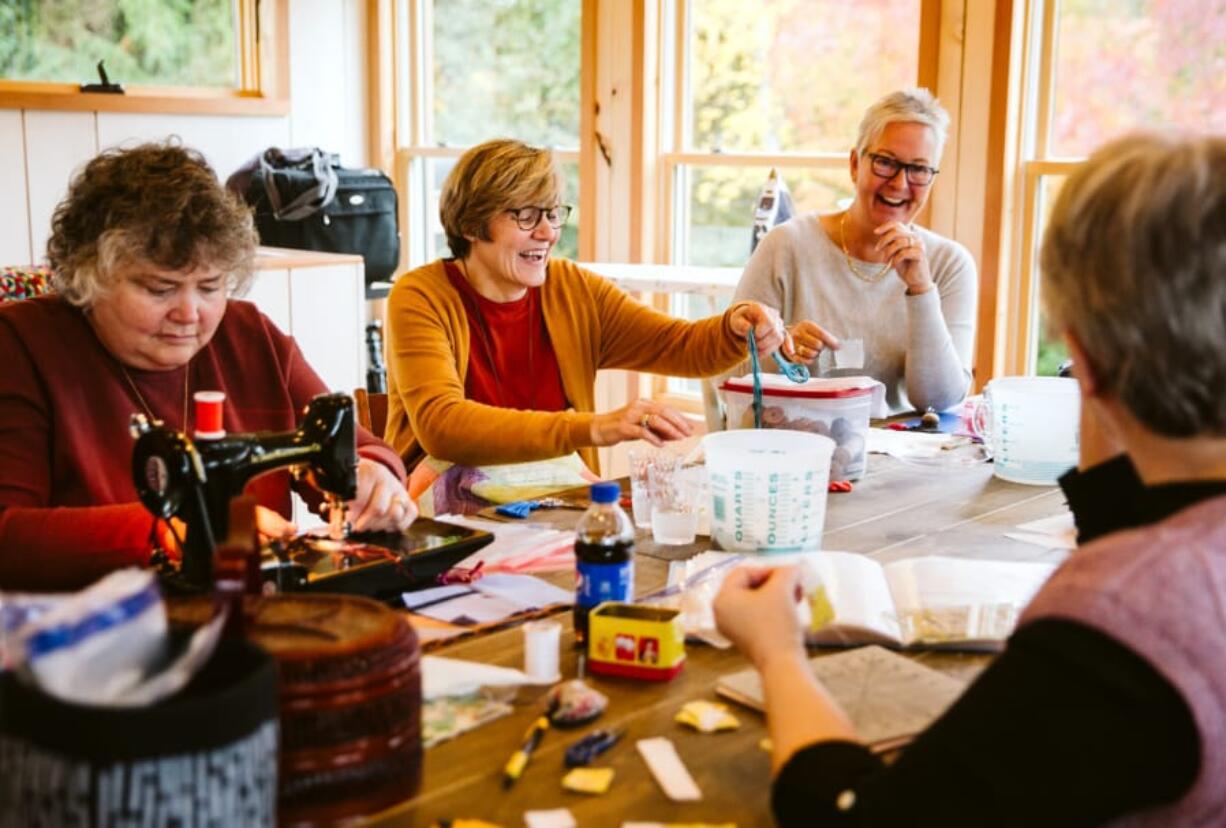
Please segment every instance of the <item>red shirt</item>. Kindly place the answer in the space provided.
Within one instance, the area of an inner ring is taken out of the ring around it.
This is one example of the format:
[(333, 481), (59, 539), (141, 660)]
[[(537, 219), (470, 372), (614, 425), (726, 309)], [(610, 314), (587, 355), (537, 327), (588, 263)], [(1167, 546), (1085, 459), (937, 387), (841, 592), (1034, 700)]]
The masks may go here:
[(571, 407), (566, 397), (556, 356), (543, 319), (538, 288), (529, 288), (524, 298), (504, 303), (495, 302), (479, 294), (464, 277), (453, 261), (446, 261), (446, 271), (449, 279), (462, 298), (470, 331), (469, 360), (465, 382), (465, 394), (468, 399), (497, 407), (539, 411), (562, 411)]
[[(102, 346), (82, 313), (53, 295), (0, 305), (0, 527), (0, 589), (75, 589), (120, 566), (143, 564), (148, 558), (153, 517), (136, 499), (131, 467), (133, 440), (128, 431), (129, 416), (142, 408), (113, 358)], [(128, 368), (129, 375), (154, 413), (174, 429), (182, 425), (185, 370), (191, 391), (209, 389), (225, 391), (224, 424), (231, 433), (292, 429), (309, 399), (328, 390), (304, 359), (297, 345), (248, 302), (231, 301), (212, 340), (192, 358), (188, 368), (158, 373)], [(260, 503), (289, 516), (290, 476), (281, 470), (258, 477), (247, 487)], [(385, 464), (403, 479), (403, 464), (389, 447), (359, 428), (357, 454)]]

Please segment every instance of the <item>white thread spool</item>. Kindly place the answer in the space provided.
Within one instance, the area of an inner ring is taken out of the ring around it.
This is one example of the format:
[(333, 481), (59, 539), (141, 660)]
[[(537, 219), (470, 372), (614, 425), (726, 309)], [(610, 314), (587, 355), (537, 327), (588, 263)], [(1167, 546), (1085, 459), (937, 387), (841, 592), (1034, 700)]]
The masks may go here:
[(561, 623), (551, 620), (529, 621), (524, 624), (524, 672), (533, 683), (543, 684), (555, 682), (560, 679), (559, 664), (559, 648)]

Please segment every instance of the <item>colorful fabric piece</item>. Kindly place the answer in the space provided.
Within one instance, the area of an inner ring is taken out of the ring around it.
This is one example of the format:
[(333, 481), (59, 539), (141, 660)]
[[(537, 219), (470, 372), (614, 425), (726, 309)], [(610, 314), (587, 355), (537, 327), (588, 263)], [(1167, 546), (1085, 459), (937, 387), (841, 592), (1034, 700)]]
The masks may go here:
[(49, 266), (30, 266), (6, 266), (0, 269), (0, 302), (21, 300), (52, 292), (51, 273)]

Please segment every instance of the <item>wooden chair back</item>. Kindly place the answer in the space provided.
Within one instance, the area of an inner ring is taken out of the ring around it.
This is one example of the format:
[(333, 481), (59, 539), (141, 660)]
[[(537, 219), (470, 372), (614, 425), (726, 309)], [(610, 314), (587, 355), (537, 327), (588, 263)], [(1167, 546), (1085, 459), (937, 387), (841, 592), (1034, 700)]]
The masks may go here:
[(372, 433), (377, 437), (382, 438), (386, 427), (388, 412), (388, 394), (379, 392), (372, 393), (363, 388), (356, 388), (353, 395), (356, 405), (357, 423)]

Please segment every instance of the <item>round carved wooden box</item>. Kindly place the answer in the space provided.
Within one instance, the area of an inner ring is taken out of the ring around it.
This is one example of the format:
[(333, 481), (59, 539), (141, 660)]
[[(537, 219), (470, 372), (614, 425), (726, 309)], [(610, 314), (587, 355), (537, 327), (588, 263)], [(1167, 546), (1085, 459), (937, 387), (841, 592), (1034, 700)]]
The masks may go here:
[[(420, 721), (421, 700), (420, 649), (416, 635), (404, 617), (374, 600), (351, 596), (303, 594), (246, 598), (245, 625), (247, 637), (274, 657), (278, 666), (281, 734), (279, 797), (279, 821), (283, 824), (322, 825), (373, 813), (416, 794), (420, 784), (422, 755)], [(212, 613), (212, 599), (194, 598), (170, 602), (171, 622), (196, 625), (205, 621)]]

